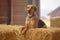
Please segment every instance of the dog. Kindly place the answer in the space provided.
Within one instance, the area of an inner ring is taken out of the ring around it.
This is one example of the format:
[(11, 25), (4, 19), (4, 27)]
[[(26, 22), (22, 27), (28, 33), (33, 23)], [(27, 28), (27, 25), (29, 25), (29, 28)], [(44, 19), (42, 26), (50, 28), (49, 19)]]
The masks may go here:
[(41, 20), (38, 18), (39, 17), (35, 15), (36, 9), (36, 7), (32, 5), (27, 5), (27, 15), (25, 23), (25, 29), (24, 27), (22, 33), (25, 33), (28, 29), (33, 28), (46, 28), (45, 23)]

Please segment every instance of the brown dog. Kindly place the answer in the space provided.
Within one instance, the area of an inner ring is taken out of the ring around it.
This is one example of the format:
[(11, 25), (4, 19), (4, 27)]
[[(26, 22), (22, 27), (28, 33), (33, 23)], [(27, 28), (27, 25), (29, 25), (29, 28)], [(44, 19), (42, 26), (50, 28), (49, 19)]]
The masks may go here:
[[(35, 12), (36, 12), (36, 7), (32, 5), (27, 5), (27, 12), (28, 12), (28, 15), (27, 14), (26, 21), (25, 21), (25, 28), (23, 30), (22, 33), (25, 33), (28, 29), (30, 29), (30, 28), (38, 28), (38, 21), (40, 25), (42, 25), (41, 23), (43, 22), (41, 20), (39, 21), (39, 18), (35, 15)], [(41, 23), (40, 23), (41, 22)]]

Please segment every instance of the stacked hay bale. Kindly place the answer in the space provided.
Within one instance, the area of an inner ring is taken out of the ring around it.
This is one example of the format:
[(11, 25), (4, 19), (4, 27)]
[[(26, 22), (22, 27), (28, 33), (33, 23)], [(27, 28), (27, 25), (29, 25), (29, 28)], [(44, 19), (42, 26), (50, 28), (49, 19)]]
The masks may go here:
[(51, 20), (51, 27), (60, 27), (60, 17), (53, 17)]

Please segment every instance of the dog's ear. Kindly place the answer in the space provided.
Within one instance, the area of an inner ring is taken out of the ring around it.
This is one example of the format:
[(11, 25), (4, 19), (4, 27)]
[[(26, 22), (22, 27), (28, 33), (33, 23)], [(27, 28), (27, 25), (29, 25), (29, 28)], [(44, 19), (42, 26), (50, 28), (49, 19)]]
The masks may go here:
[(27, 12), (27, 6), (25, 6), (24, 9), (25, 12)]
[(23, 7), (25, 8), (25, 11), (27, 11), (27, 7)]

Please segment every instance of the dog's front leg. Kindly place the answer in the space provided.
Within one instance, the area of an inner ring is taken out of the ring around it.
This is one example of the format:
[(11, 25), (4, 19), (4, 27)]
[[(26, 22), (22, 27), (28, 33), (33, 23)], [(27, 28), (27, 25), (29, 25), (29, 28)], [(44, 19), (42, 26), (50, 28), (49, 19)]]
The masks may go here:
[(27, 27), (23, 27), (25, 28), (22, 28), (22, 34), (25, 34), (27, 30)]
[(25, 26), (22, 30), (22, 34), (25, 34), (29, 28), (28, 29), (29, 26), (26, 20), (25, 25)]

